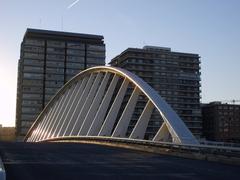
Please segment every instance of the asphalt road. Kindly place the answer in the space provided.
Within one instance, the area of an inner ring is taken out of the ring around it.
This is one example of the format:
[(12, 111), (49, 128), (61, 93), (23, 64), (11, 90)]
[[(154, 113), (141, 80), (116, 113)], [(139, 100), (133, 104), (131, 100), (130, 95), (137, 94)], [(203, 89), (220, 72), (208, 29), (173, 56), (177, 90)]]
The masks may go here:
[(68, 143), (43, 143), (39, 144), (29, 143), (0, 143), (0, 155), (3, 161), (6, 170), (7, 180), (77, 180), (82, 179), (93, 180), (130, 180), (167, 179), (235, 179), (239, 179), (240, 173), (240, 167), (236, 166), (204, 161), (187, 159), (136, 151), (124, 149), (90, 144)]

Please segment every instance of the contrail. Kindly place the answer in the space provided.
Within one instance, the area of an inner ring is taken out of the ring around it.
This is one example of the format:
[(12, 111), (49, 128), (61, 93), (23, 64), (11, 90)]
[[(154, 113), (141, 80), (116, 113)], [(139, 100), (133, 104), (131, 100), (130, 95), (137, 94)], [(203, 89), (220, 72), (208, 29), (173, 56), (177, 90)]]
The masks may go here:
[(66, 8), (69, 9), (71, 8), (79, 2), (79, 0), (77, 0), (75, 1)]

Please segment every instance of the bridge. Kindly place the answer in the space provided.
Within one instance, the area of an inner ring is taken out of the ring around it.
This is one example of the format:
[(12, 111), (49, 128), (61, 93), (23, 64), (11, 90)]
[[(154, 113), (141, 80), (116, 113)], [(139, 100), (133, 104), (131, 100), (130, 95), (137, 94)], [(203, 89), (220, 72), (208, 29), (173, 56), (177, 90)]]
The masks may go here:
[(188, 129), (182, 120), (164, 100), (150, 86), (137, 76), (123, 69), (103, 66), (88, 69), (78, 74), (65, 85), (50, 101), (38, 117), (26, 136), (24, 142), (12, 143), (0, 143), (0, 155), (6, 170), (7, 179), (56, 179), (60, 180), (77, 179), (166, 179), (225, 179), (230, 177), (234, 179), (239, 178), (240, 148), (221, 147), (201, 145)]
[(164, 100), (161, 96), (139, 77), (130, 72), (120, 68), (103, 66), (90, 68), (78, 74), (65, 85), (53, 98), (47, 105), (27, 134), (25, 141), (30, 142), (38, 142), (67, 137), (81, 137), (85, 136), (106, 137), (147, 140), (157, 142), (172, 142), (178, 144), (198, 144), (198, 142), (180, 118), (175, 112)]

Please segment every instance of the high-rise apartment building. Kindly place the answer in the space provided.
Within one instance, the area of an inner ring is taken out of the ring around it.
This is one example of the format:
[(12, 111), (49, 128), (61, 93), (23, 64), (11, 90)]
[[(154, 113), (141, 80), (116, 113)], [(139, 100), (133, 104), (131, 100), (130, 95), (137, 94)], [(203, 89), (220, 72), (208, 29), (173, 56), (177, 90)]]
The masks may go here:
[[(110, 63), (113, 66), (117, 66), (126, 69), (139, 76), (143, 79), (157, 91), (171, 106), (178, 114), (183, 120), (188, 127), (197, 138), (200, 138), (202, 133), (202, 126), (200, 102), (200, 64), (199, 55), (195, 54), (176, 52), (172, 52), (170, 48), (150, 46), (146, 46), (141, 49), (137, 48), (129, 48), (124, 51), (119, 55), (112, 59)], [(150, 122), (152, 127), (147, 133), (149, 134), (148, 139), (152, 138), (151, 132), (154, 133), (154, 129), (158, 129), (162, 122), (157, 122), (161, 119), (158, 115), (152, 116), (152, 122)]]
[(203, 128), (204, 136), (208, 140), (227, 142), (231, 142), (240, 143), (240, 105), (238, 104), (229, 104), (218, 102), (210, 102), (212, 103), (202, 105)]
[(103, 40), (103, 36), (84, 34), (63, 32), (43, 30), (33, 29), (27, 29), (21, 44), (21, 51), (18, 69), (17, 105), (16, 112), (16, 133), (20, 140), (25, 134), (26, 134), (33, 122), (44, 107), (58, 90), (70, 79), (79, 72), (87, 68), (100, 65), (105, 65), (105, 45)]

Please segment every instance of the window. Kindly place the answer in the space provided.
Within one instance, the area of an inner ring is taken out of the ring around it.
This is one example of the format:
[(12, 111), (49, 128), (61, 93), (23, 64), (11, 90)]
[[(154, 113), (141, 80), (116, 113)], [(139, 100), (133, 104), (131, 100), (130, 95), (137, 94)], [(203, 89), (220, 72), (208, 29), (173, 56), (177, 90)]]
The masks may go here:
[(105, 58), (87, 58), (87, 63), (91, 63), (100, 64), (104, 64), (105, 62)]
[(43, 47), (31, 46), (26, 46), (25, 44), (24, 49), (24, 51), (27, 52), (43, 53), (44, 53), (44, 48)]
[(49, 40), (48, 42), (47, 40), (47, 46), (50, 47), (65, 47), (65, 42), (61, 41), (53, 41)]
[(100, 52), (94, 51), (87, 51), (87, 56), (90, 57), (105, 57), (105, 52), (99, 51)]
[(98, 51), (105, 51), (105, 46), (103, 45), (98, 46), (100, 45), (87, 45), (87, 49), (89, 50)]
[(50, 73), (63, 74), (64, 73), (64, 69), (62, 68), (51, 68), (47, 67), (46, 69), (46, 73)]
[(30, 45), (34, 45), (43, 46), (44, 44), (44, 40), (34, 39), (25, 39), (24, 44)]
[(24, 54), (24, 58), (33, 58), (40, 59), (44, 59), (44, 54), (34, 53), (25, 52)]
[(64, 67), (64, 63), (62, 62), (61, 62), (47, 61), (46, 64), (47, 67)]
[(22, 90), (24, 92), (28, 92), (32, 93), (35, 92), (42, 92), (42, 87), (23, 87)]
[(80, 43), (76, 42), (68, 42), (67, 45), (68, 48), (75, 49), (80, 49), (84, 50), (85, 48), (85, 44)]
[(33, 66), (24, 66), (24, 67), (23, 71), (26, 72), (43, 72), (43, 67)]
[(33, 79), (43, 79), (43, 74), (31, 73), (24, 73), (23, 76), (24, 78)]
[(47, 51), (49, 53), (53, 53), (60, 54), (64, 54), (65, 53), (65, 49), (61, 48), (55, 48), (51, 47), (50, 49), (48, 46)]
[(24, 65), (38, 66), (43, 66), (44, 65), (44, 61), (43, 60), (29, 59), (24, 59), (23, 61)]
[(67, 56), (67, 61), (72, 62), (77, 62), (84, 63), (85, 58), (84, 57), (74, 56)]
[(45, 92), (48, 94), (54, 94), (60, 89), (56, 88), (45, 88)]
[(67, 53), (68, 55), (72, 55), (85, 56), (85, 51), (80, 50), (76, 49), (67, 49)]
[(36, 115), (34, 114), (22, 114), (21, 117), (21, 119), (26, 120), (33, 120), (34, 119), (35, 120), (36, 119)]
[(31, 105), (29, 106), (34, 105), (38, 105), (39, 107), (42, 106), (42, 101), (40, 100), (23, 100), (22, 103), (22, 105)]
[(31, 126), (33, 122), (31, 121), (22, 121), (21, 124), (21, 126), (25, 126), (30, 127)]
[(23, 81), (23, 85), (28, 86), (42, 86), (43, 85), (43, 81), (41, 80), (36, 80), (24, 79)]
[(84, 68), (84, 64), (78, 63), (67, 63), (66, 66), (67, 68), (78, 69), (80, 68)]
[(47, 60), (53, 60), (60, 61), (64, 61), (65, 57), (64, 55), (54, 54), (47, 54), (47, 58), (46, 56)]
[(24, 98), (22, 99), (42, 99), (42, 95), (40, 94), (27, 94), (23, 93), (22, 97)]
[(166, 91), (161, 91), (161, 94), (166, 94)]
[(76, 69), (66, 69), (66, 74), (76, 74), (80, 72), (80, 70)]

